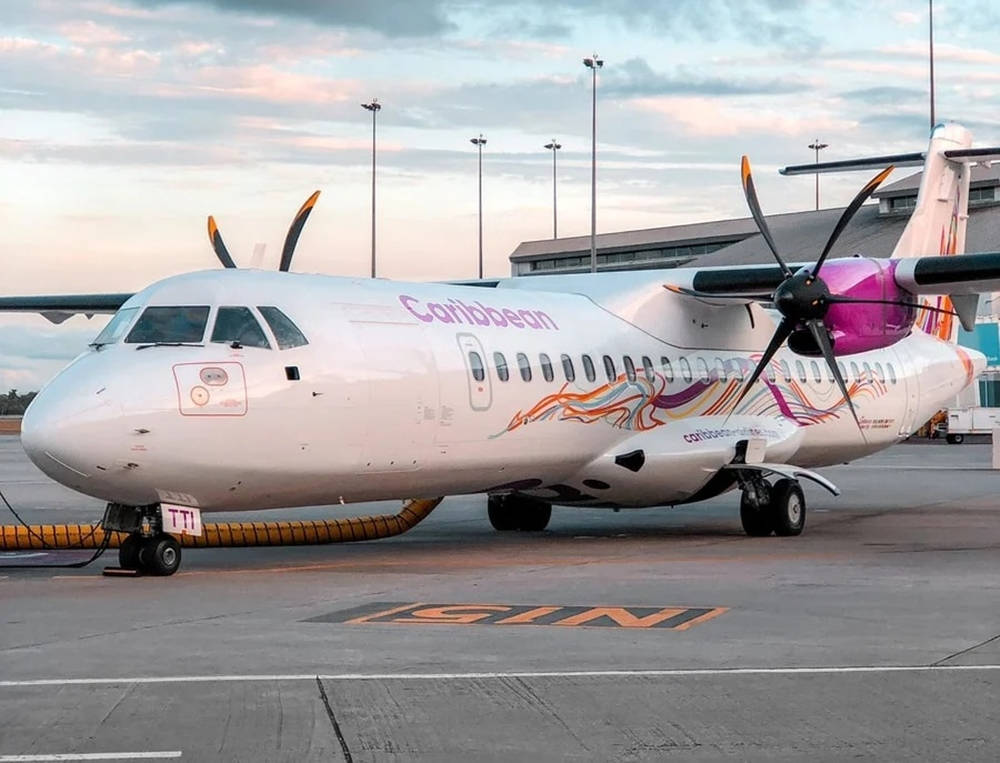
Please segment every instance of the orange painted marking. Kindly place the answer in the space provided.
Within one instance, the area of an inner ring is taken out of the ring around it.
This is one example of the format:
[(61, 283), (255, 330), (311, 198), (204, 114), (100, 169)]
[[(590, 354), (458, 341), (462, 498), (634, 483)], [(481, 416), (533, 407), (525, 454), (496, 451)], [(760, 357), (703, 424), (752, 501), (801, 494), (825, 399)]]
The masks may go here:
[(564, 608), (561, 606), (540, 606), (526, 612), (496, 621), (492, 624), (529, 624), (537, 619), (558, 611)]
[(357, 618), (345, 621), (350, 624), (360, 624), (365, 623), (371, 620), (407, 611), (422, 604), (418, 602), (395, 607), (387, 610), (367, 614)]
[(704, 614), (694, 618), (672, 628), (672, 630), (679, 631), (683, 631), (717, 617), (728, 611), (727, 607), (717, 607)]
[(552, 623), (553, 625), (570, 626), (580, 626), (606, 616), (621, 627), (634, 628), (649, 628), (661, 622), (682, 614), (687, 611), (687, 608), (665, 608), (644, 617), (636, 617), (627, 608), (619, 607), (595, 607), (580, 613)]
[(395, 618), (391, 622), (398, 623), (435, 623), (458, 624), (471, 624), (490, 617), (497, 612), (508, 612), (513, 608), (505, 605), (456, 605), (452, 606), (439, 606), (410, 611), (406, 614), (413, 619)]

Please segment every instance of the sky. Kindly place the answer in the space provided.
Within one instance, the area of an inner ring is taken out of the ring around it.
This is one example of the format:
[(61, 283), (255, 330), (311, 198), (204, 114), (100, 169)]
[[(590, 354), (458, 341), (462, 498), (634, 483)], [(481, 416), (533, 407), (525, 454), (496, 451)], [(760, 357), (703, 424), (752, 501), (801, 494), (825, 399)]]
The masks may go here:
[[(297, 245), (295, 271), (366, 276), (370, 257), (371, 115), (359, 105), (376, 97), (383, 107), (378, 114), (378, 275), (417, 280), (475, 277), (477, 253), (477, 155), (469, 139), (482, 133), (485, 275), (509, 275), (508, 257), (519, 242), (552, 235), (552, 156), (543, 144), (558, 139), (559, 234), (589, 233), (591, 74), (581, 59), (596, 52), (606, 62), (597, 82), (598, 233), (746, 216), (738, 172), (740, 154), (749, 154), (765, 212), (805, 210), (814, 205), (812, 178), (781, 178), (778, 167), (813, 160), (809, 142), (825, 141), (824, 160), (923, 149), (928, 133), (927, 3), (921, 0), (537, 0), (500, 3), (483, 0), (44, 0), (0, 2), (0, 295), (134, 291), (168, 275), (218, 266), (205, 234), (205, 217), (213, 213), (236, 261), (247, 265), (256, 242), (267, 244), (264, 267), (275, 267), (293, 212), (315, 188), (323, 193)], [(1000, 145), (1000, 4), (992, 0), (938, 1), (934, 6), (937, 118), (962, 122), (973, 130), (977, 145)], [(35, 390), (93, 338), (105, 321), (78, 316), (56, 327), (37, 316), (0, 316), (0, 389)], [(867, 178), (824, 175), (822, 206), (844, 205)]]

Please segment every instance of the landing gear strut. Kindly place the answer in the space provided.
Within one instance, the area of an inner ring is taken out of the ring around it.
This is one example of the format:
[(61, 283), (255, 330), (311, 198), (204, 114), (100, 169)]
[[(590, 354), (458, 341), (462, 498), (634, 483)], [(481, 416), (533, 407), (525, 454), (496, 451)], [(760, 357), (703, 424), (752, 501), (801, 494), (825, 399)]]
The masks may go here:
[(759, 478), (746, 481), (743, 487), (740, 509), (740, 516), (744, 530), (750, 537), (766, 537), (773, 533), (778, 536), (796, 536), (801, 534), (805, 526), (806, 505), (803, 493), (798, 481), (789, 479), (780, 479), (772, 485), (765, 480)]
[(543, 501), (525, 496), (514, 494), (507, 495), (492, 495), (488, 497), (488, 514), (490, 522), (494, 529), (498, 531), (511, 531), (515, 530), (536, 532), (545, 530), (551, 518), (552, 505)]
[(105, 529), (129, 533), (119, 546), (119, 565), (124, 570), (130, 570), (157, 576), (169, 576), (178, 570), (181, 560), (181, 546), (174, 537), (162, 532), (162, 523), (158, 505), (137, 507), (113, 505), (108, 508)]

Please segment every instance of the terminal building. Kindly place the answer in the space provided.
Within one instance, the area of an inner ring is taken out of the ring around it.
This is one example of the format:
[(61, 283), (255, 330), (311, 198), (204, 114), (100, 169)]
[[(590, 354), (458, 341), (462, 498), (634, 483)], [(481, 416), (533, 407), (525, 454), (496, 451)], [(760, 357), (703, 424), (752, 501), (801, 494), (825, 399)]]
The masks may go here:
[[(773, 258), (751, 217), (740, 218), (596, 235), (597, 270), (604, 271), (760, 264), (773, 264)], [(920, 172), (875, 191), (876, 204), (866, 204), (859, 210), (834, 247), (830, 257), (847, 257), (855, 254), (888, 259), (915, 206), (920, 177)], [(527, 276), (589, 272), (590, 260), (590, 236), (578, 236), (522, 242), (510, 256), (512, 276)], [(816, 259), (844, 208), (768, 215), (767, 219), (779, 250), (789, 262), (810, 262)], [(988, 168), (976, 165), (971, 173), (966, 252), (1000, 251), (1000, 165)], [(1000, 406), (1000, 298), (999, 293), (984, 295), (980, 302), (978, 324), (974, 333), (961, 331), (960, 342), (985, 352), (989, 366), (969, 398), (959, 404)]]

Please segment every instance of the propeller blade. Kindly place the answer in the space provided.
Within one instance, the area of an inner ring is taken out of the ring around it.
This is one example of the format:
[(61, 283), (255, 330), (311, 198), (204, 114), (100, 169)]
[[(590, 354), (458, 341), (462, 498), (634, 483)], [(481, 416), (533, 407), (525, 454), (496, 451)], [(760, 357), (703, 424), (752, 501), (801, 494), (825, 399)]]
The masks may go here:
[(280, 271), (285, 272), (289, 270), (291, 262), (300, 233), (320, 194), (318, 189), (309, 197), (296, 214), (286, 236), (279, 266)]
[(214, 252), (225, 268), (238, 268), (227, 249), (224, 243), (213, 216), (208, 216), (208, 233)]
[(881, 183), (893, 170), (894, 166), (890, 165), (874, 177), (862, 188), (843, 212), (831, 234), (816, 264), (812, 270), (814, 276), (818, 274), (821, 267), (842, 232), (861, 206), (870, 196)]
[(840, 372), (826, 326), (821, 319), (814, 319), (806, 322), (806, 323), (840, 389), (843, 396), (848, 405), (863, 439), (867, 442), (866, 438), (852, 400), (849, 395), (846, 384)]
[(956, 316), (959, 314), (955, 311), (910, 301), (902, 300), (889, 300), (865, 299), (846, 297), (839, 295), (830, 295), (826, 298), (826, 302), (840, 304), (883, 304), (903, 306)]
[(730, 416), (736, 410), (769, 363), (777, 351), (794, 330), (795, 321), (784, 317), (777, 328), (748, 382), (742, 389), (738, 398), (730, 411)]
[(783, 260), (778, 252), (777, 248), (760, 207), (752, 178), (749, 158), (745, 154), (741, 161), (741, 176), (743, 188), (747, 203), (753, 218), (764, 239), (774, 256), (785, 276), (790, 277), (792, 273), (788, 266)]

